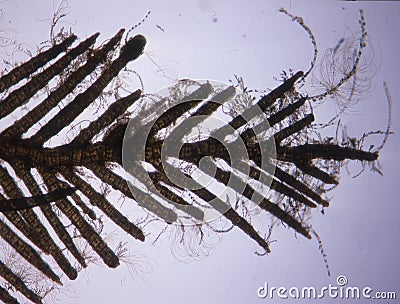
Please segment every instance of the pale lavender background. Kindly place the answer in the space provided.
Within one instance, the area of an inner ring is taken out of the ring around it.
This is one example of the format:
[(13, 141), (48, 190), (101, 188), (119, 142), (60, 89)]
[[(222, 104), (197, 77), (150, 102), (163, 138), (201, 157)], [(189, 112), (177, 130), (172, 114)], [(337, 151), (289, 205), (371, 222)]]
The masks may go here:
[[(348, 277), (350, 285), (363, 287), (368, 285), (377, 291), (396, 291), (400, 297), (400, 252), (398, 244), (400, 230), (398, 188), (399, 162), (397, 158), (399, 123), (399, 53), (398, 32), (400, 28), (400, 2), (337, 2), (283, 1), (279, 4), (263, 1), (248, 2), (244, 1), (155, 1), (149, 4), (144, 1), (71, 1), (66, 25), (82, 38), (98, 31), (102, 33), (100, 41), (108, 38), (122, 27), (130, 27), (151, 10), (148, 20), (134, 32), (144, 34), (148, 40), (147, 50), (165, 71), (168, 77), (162, 75), (146, 56), (142, 56), (138, 62), (132, 65), (144, 78), (146, 91), (155, 91), (179, 78), (204, 78), (226, 81), (235, 74), (242, 75), (250, 88), (272, 88), (278, 83), (271, 79), (283, 69), (307, 69), (312, 55), (312, 49), (306, 34), (287, 17), (277, 12), (281, 6), (302, 17), (314, 32), (321, 52), (337, 43), (350, 30), (357, 35), (358, 8), (364, 8), (367, 22), (367, 30), (375, 49), (380, 68), (374, 79), (374, 89), (369, 98), (355, 107), (356, 113), (345, 118), (352, 135), (360, 137), (364, 130), (384, 129), (386, 125), (386, 105), (382, 82), (387, 80), (393, 99), (393, 135), (382, 152), (380, 160), (385, 175), (381, 177), (368, 171), (355, 180), (343, 172), (340, 186), (333, 192), (334, 198), (325, 215), (316, 212), (312, 222), (322, 238), (333, 276), (327, 277), (316, 240), (295, 239), (291, 231), (279, 229), (273, 237), (279, 241), (272, 245), (272, 253), (262, 258), (252, 253), (258, 249), (252, 240), (239, 231), (232, 231), (224, 236), (212, 255), (201, 261), (189, 263), (179, 262), (171, 255), (167, 240), (154, 245), (131, 242), (131, 250), (146, 254), (153, 265), (152, 271), (141, 280), (133, 281), (126, 267), (122, 266), (116, 270), (93, 266), (69, 287), (75, 291), (73, 297), (61, 296), (62, 303), (272, 303), (280, 301), (257, 298), (256, 289), (267, 281), (270, 285), (287, 287), (322, 286), (335, 283), (336, 277), (342, 274)], [(14, 31), (17, 39), (32, 48), (48, 37), (49, 19), (52, 11), (50, 1), (10, 1), (0, 2), (3, 12), (0, 24)], [(310, 303), (310, 300), (280, 300), (289, 303)], [(325, 299), (320, 303), (338, 303), (342, 301)], [(380, 300), (375, 303), (396, 303), (396, 301)], [(365, 299), (346, 303), (367, 303)], [(160, 25), (165, 31), (158, 30), (155, 25)]]

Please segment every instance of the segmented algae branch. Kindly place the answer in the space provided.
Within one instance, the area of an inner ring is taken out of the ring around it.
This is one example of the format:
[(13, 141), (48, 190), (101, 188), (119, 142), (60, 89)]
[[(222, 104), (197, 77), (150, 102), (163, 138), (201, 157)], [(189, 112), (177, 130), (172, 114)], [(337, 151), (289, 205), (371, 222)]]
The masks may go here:
[[(0, 235), (1, 239), (0, 274), (2, 281), (0, 299), (8, 304), (28, 300), (37, 303), (68, 280), (75, 280), (80, 270), (99, 257), (105, 265), (113, 269), (119, 265), (122, 251), (120, 244), (114, 250), (102, 233), (105, 224), (112, 222), (139, 242), (147, 241), (146, 224), (160, 222), (167, 227), (177, 227), (182, 237), (178, 242), (190, 242), (190, 230), (199, 235), (199, 244), (203, 241), (204, 231), (211, 230), (218, 234), (225, 232), (205, 220), (205, 211), (212, 210), (220, 215), (219, 219), (244, 233), (259, 245), (266, 254), (271, 251), (267, 225), (260, 228), (252, 224), (251, 217), (270, 214), (274, 225), (281, 223), (306, 238), (319, 237), (309, 222), (311, 210), (330, 206), (326, 192), (337, 185), (341, 166), (348, 160), (359, 161), (363, 164), (375, 164), (386, 139), (378, 149), (369, 151), (345, 141), (331, 140), (322, 136), (314, 122), (313, 103), (338, 92), (343, 85), (355, 78), (365, 42), (365, 21), (361, 14), (362, 33), (358, 51), (352, 67), (336, 84), (325, 92), (309, 97), (301, 90), (310, 72), (316, 65), (317, 50), (315, 49), (310, 71), (283, 74), (282, 84), (256, 99), (240, 79), (237, 86), (218, 87), (209, 82), (181, 81), (169, 88), (168, 98), (154, 94), (144, 94), (139, 89), (122, 96), (118, 92), (124, 83), (115, 80), (125, 72), (129, 63), (140, 59), (147, 41), (141, 34), (123, 39), (124, 29), (101, 45), (95, 46), (98, 33), (78, 43), (76, 35), (65, 33), (29, 60), (16, 66), (0, 78), (0, 118), (10, 118), (15, 110), (28, 106), (33, 99), (37, 102), (0, 132), (0, 212)], [(191, 119), (198, 119), (199, 125), (222, 109), (230, 109), (231, 117), (207, 136), (187, 140), (188, 130), (180, 126)], [(202, 170), (209, 174), (208, 168), (214, 168), (213, 180), (229, 188), (238, 199), (234, 202), (227, 197), (218, 197), (211, 189), (201, 186), (194, 173)], [(134, 143), (140, 142), (144, 130), (148, 130), (143, 146), (145, 159), (131, 159), (128, 169), (123, 162), (123, 144), (127, 137)], [(162, 148), (173, 134), (183, 143), (175, 164), (162, 162)], [(112, 200), (109, 192), (117, 193), (147, 214), (145, 220), (136, 214), (124, 214)], [(229, 151), (236, 142), (242, 142), (248, 157), (235, 164)], [(174, 173), (182, 173), (195, 188), (172, 182), (166, 171), (166, 167)], [(100, 104), (104, 111), (93, 110), (87, 124), (79, 124), (80, 114)], [(304, 28), (316, 47), (315, 37), (302, 19), (283, 11)], [(153, 184), (146, 189), (134, 184), (131, 177), (144, 184), (147, 179)], [(274, 168), (273, 173), (263, 170), (262, 161)], [(260, 191), (263, 181), (268, 181), (269, 191)], [(64, 129), (75, 131), (72, 137), (65, 138)], [(266, 143), (275, 148), (263, 152), (262, 146)], [(108, 190), (100, 191), (93, 178)], [(208, 161), (204, 167), (201, 162), (206, 156)], [(390, 134), (390, 126), (382, 134)]]

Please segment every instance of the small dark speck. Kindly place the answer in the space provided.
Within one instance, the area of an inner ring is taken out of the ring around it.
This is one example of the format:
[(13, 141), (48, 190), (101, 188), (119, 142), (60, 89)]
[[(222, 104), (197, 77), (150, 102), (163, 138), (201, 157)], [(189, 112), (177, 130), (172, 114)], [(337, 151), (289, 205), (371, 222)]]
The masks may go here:
[(242, 38), (246, 38), (247, 36), (247, 34), (243, 34), (242, 37)]
[(180, 13), (177, 15), (181, 17), (182, 15), (182, 13)]
[(165, 31), (164, 28), (163, 29), (160, 25), (156, 25), (157, 28), (163, 32)]
[(217, 12), (213, 11), (212, 20), (213, 23), (217, 23), (218, 22), (218, 18), (216, 17), (216, 13)]

